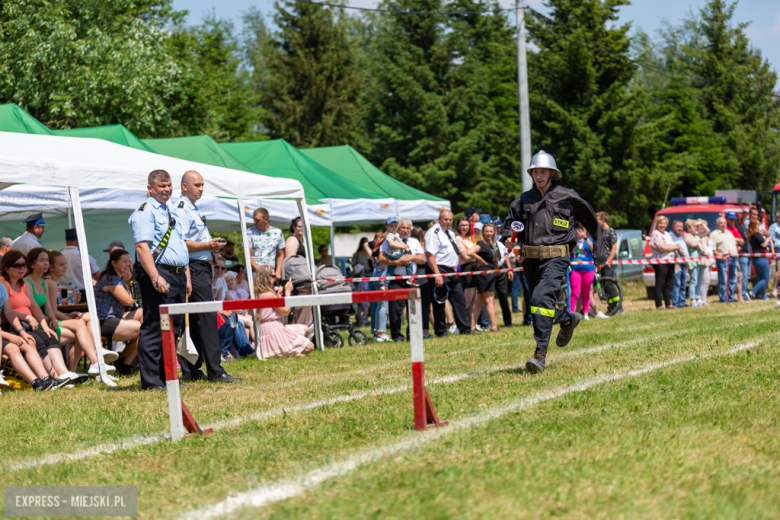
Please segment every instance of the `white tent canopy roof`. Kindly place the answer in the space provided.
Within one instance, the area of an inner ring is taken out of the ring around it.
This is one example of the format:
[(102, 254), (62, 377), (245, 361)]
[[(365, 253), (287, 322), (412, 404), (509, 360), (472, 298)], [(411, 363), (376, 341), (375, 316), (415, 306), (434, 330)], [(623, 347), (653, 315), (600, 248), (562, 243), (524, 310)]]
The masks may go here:
[(164, 169), (171, 175), (174, 186), (179, 186), (182, 175), (189, 170), (198, 171), (206, 181), (209, 196), (236, 198), (303, 198), (304, 194), (301, 184), (297, 180), (270, 177), (178, 159), (142, 151), (98, 139), (0, 132), (0, 180), (4, 183), (27, 183), (88, 188), (129, 189), (146, 190), (148, 173), (157, 169)]

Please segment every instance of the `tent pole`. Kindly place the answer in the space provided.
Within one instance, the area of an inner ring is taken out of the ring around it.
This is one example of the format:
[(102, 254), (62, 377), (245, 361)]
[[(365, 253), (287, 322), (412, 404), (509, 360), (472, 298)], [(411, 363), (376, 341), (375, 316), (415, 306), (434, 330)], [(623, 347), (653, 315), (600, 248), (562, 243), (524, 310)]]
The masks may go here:
[[(242, 198), (238, 198), (237, 203), (240, 221), (242, 239), (245, 261), (245, 271), (249, 289), (250, 298), (255, 300), (254, 282), (253, 271), (251, 261), (251, 251), (247, 237), (247, 229), (245, 215), (244, 203)], [(264, 360), (260, 346), (260, 328), (258, 322), (257, 312), (255, 308), (252, 310), (253, 326), (255, 334), (256, 344), (256, 351), (258, 359)]]
[[(307, 252), (306, 256), (309, 269), (313, 280), (311, 285), (312, 294), (316, 295), (318, 292), (315, 273), (316, 273), (314, 262), (313, 243), (309, 221), (307, 204), (304, 198), (297, 198), (296, 200), (304, 228), (305, 245)], [(321, 308), (317, 304), (314, 308), (314, 324), (315, 340), (319, 350), (324, 351), (324, 346), (323, 335), (321, 325), (322, 321), (321, 316)], [(332, 221), (332, 213), (331, 215), (331, 223)]]
[(69, 186), (69, 192), (73, 207), (75, 219), (81, 264), (81, 268), (85, 285), (89, 283), (89, 287), (85, 287), (88, 309), (91, 317), (90, 324), (92, 335), (95, 342), (95, 347), (99, 370), (102, 382), (109, 386), (117, 386), (115, 379), (107, 374), (103, 353), (94, 293), (92, 286), (92, 275), (88, 255), (88, 248), (83, 220), (83, 216), (81, 208), (78, 187)]
[(69, 193), (69, 202), (67, 211), (68, 223), (68, 228), (71, 229), (73, 228), (72, 223), (72, 200)]
[(330, 202), (331, 218), (331, 223), (329, 231), (330, 231), (330, 245), (332, 264), (334, 265), (338, 265), (336, 258), (335, 247), (335, 240), (334, 236), (335, 234), (333, 216), (333, 209), (332, 202)]

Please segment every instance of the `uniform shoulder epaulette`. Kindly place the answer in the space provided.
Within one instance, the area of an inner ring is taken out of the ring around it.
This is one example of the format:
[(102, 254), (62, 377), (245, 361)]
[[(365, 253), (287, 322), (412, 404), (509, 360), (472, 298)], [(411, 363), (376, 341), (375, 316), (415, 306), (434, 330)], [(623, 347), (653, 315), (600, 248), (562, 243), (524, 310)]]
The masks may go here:
[(440, 231), (440, 227), (439, 226), (435, 226), (433, 229), (434, 234), (435, 233), (438, 233)]
[(178, 206), (179, 208), (183, 208), (184, 206), (184, 202), (183, 200), (181, 201), (180, 202)]
[(144, 211), (147, 204), (147, 202), (144, 202), (138, 209), (138, 211)]

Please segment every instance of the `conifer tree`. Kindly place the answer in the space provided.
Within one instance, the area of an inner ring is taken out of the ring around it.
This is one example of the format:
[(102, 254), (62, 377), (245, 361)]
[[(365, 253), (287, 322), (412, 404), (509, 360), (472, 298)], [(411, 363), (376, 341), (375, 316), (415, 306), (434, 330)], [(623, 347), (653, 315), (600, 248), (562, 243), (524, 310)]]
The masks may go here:
[[(455, 191), (456, 172), (444, 159), (451, 141), (445, 96), (447, 87), (446, 82), (451, 60), (444, 36), (444, 26), (440, 17), (422, 14), (388, 13), (378, 18), (378, 29), (371, 43), (371, 57), (370, 78), (362, 103), (364, 107), (364, 122), (367, 142), (363, 151), (384, 171), (403, 182), (442, 197), (452, 197)], [(441, 0), (388, 0), (381, 4), (386, 9), (418, 11), (441, 11)]]
[(346, 25), (334, 9), (292, 0), (275, 3), (276, 10), (274, 20), (279, 29), (266, 47), (264, 61), (267, 67), (262, 91), (263, 107), (266, 112), (265, 125), (271, 137), (283, 137), (298, 147), (312, 147), (338, 145), (351, 142), (355, 129), (357, 96), (360, 86), (360, 74), (354, 65), (354, 50), (348, 38)]
[(538, 52), (529, 53), (529, 88), (531, 100), (532, 141), (534, 150), (544, 149), (553, 154), (564, 173), (566, 186), (574, 188), (597, 208), (605, 208), (627, 219), (633, 211), (632, 195), (642, 192), (629, 165), (636, 130), (644, 109), (642, 92), (628, 89), (635, 73), (635, 66), (627, 59), (631, 41), (627, 35), (629, 25), (616, 25), (619, 6), (628, 4), (628, 0), (547, 0), (551, 20), (535, 14), (527, 18), (532, 41), (538, 48)]
[(445, 159), (447, 165), (456, 172), (451, 199), (460, 209), (473, 204), (492, 214), (504, 213), (509, 205), (521, 192), (522, 187), (519, 154), (516, 52), (515, 29), (509, 25), (506, 15), (499, 11), (498, 3), (475, 0), (458, 0), (446, 6), (447, 11), (470, 13), (450, 16), (447, 37), (454, 60), (448, 76), (446, 103), (450, 128), (450, 143)]
[(752, 47), (745, 32), (747, 24), (734, 24), (732, 20), (736, 2), (730, 5), (724, 0), (710, 0), (701, 11), (696, 27), (701, 45), (683, 49), (689, 58), (686, 63), (694, 84), (702, 89), (698, 95), (715, 132), (720, 135), (728, 151), (721, 186), (726, 187), (763, 190), (771, 189), (777, 181), (780, 170), (780, 97), (774, 90), (777, 84), (777, 73), (772, 70), (768, 61), (762, 58), (760, 51)]

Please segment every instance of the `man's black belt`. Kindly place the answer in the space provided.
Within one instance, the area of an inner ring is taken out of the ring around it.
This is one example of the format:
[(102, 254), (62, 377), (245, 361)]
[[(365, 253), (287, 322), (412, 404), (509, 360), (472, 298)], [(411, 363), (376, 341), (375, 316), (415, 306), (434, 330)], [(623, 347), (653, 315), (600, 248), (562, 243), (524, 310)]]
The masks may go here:
[(179, 274), (187, 272), (186, 271), (187, 267), (166, 265), (164, 264), (159, 264), (156, 266), (159, 270), (161, 268), (171, 272)]

